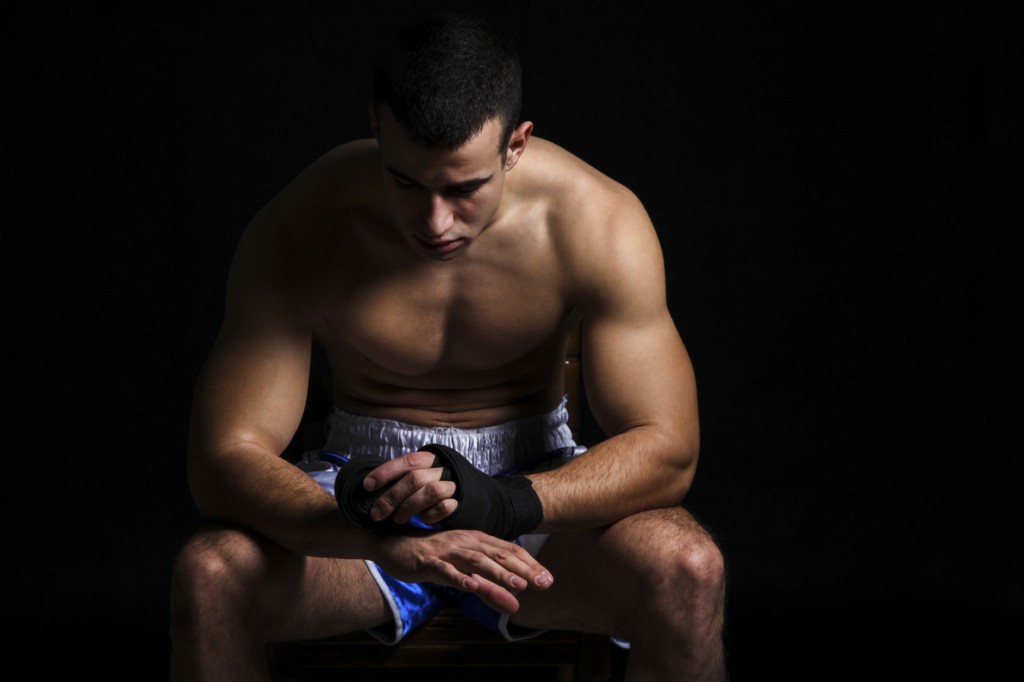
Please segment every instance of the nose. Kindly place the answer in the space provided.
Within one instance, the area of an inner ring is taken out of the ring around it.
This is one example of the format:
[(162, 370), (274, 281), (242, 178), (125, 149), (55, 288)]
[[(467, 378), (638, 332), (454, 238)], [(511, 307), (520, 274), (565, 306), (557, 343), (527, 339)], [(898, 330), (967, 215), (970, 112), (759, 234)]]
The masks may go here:
[(427, 232), (434, 237), (439, 237), (443, 235), (451, 228), (454, 223), (454, 214), (451, 207), (446, 199), (442, 196), (438, 194), (431, 194), (430, 198), (429, 213), (427, 217)]

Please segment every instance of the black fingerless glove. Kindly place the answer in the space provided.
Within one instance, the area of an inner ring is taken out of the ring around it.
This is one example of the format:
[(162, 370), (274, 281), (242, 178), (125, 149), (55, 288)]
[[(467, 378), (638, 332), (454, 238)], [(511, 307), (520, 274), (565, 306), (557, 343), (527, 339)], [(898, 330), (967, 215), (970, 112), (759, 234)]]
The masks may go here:
[[(433, 467), (443, 468), (441, 479), (456, 482), (455, 498), (459, 504), (456, 511), (434, 526), (425, 526), (415, 517), (409, 524), (424, 528), (434, 528), (479, 530), (493, 536), (510, 540), (535, 529), (543, 519), (542, 504), (529, 479), (521, 475), (492, 477), (475, 468), (467, 459), (455, 450), (442, 445), (428, 444), (419, 449), (436, 455)], [(363, 481), (370, 472), (388, 460), (372, 456), (356, 456), (340, 467), (335, 483), (335, 496), (338, 506), (351, 523), (359, 527), (396, 532), (408, 530), (404, 525), (392, 523), (389, 518), (379, 521), (372, 521), (370, 511), (378, 499), (391, 485), (372, 491), (364, 490)]]
[(439, 523), (442, 528), (479, 530), (496, 537), (511, 540), (536, 528), (544, 518), (542, 504), (529, 479), (521, 475), (492, 477), (475, 468), (467, 459), (454, 449), (436, 444), (428, 444), (419, 449), (435, 454), (434, 467), (443, 467), (442, 479), (456, 482), (455, 498), (459, 503), (457, 510)]
[(387, 461), (383, 458), (371, 456), (358, 456), (350, 459), (340, 467), (335, 483), (335, 499), (340, 509), (349, 520), (358, 527), (394, 531), (400, 530), (401, 526), (386, 519), (379, 521), (371, 520), (370, 511), (378, 498), (391, 486), (389, 485), (373, 491), (367, 491), (363, 486), (364, 479), (374, 469)]

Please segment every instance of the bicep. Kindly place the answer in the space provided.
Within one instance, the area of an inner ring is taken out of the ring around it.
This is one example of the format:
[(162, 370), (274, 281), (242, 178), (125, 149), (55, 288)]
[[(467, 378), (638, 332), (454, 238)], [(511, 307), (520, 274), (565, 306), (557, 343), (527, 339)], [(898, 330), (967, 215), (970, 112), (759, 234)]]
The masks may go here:
[(190, 444), (201, 452), (224, 452), (241, 443), (280, 454), (293, 436), (304, 410), (308, 384), (312, 338), (311, 330), (295, 311), (297, 307), (267, 273), (264, 263), (252, 257), (243, 245), (233, 265), (228, 284), (224, 318), (213, 347), (200, 373), (194, 393)]
[(624, 320), (605, 316), (584, 317), (583, 338), (583, 369), (589, 407), (605, 434), (614, 435), (636, 428), (653, 429), (673, 440), (695, 440), (697, 436), (697, 408), (695, 380), (691, 362), (670, 316), (667, 312), (647, 319)]
[(307, 391), (310, 356), (310, 339), (308, 334), (266, 323), (238, 325), (225, 321), (197, 382), (193, 400), (192, 435), (194, 444), (205, 450), (228, 450), (234, 445), (245, 443), (280, 454), (293, 436), (303, 413)]
[(629, 259), (615, 258), (600, 263), (599, 274), (584, 308), (582, 343), (583, 372), (589, 407), (602, 430), (609, 436), (640, 428), (650, 430), (675, 443), (686, 444), (688, 452), (697, 448), (698, 426), (695, 377), (689, 356), (666, 304), (664, 271), (661, 248), (651, 226), (642, 224), (624, 242), (608, 252), (631, 255)]

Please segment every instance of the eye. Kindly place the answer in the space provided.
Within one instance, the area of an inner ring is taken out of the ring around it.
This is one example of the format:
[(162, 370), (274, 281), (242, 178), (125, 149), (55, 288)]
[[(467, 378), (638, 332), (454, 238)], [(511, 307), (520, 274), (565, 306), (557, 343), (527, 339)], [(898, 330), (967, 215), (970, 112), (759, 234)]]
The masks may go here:
[(454, 192), (457, 196), (462, 197), (471, 197), (477, 194), (480, 190), (482, 186), (478, 185), (473, 187), (455, 190)]
[(398, 176), (392, 175), (392, 177), (397, 186), (407, 189), (415, 187), (417, 184), (412, 181)]
[(446, 190), (446, 194), (452, 197), (459, 198), (470, 198), (477, 194), (486, 184), (486, 182), (473, 182), (460, 186), (456, 185), (451, 187)]

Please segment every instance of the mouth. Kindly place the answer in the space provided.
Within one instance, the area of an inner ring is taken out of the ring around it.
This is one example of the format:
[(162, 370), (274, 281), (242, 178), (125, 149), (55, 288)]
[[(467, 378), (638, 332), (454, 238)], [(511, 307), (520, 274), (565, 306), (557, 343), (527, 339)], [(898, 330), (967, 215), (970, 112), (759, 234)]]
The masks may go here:
[(438, 241), (431, 241), (425, 240), (417, 235), (413, 235), (414, 240), (417, 245), (423, 252), (433, 255), (443, 255), (452, 253), (459, 248), (466, 242), (466, 238), (459, 238), (450, 240)]

